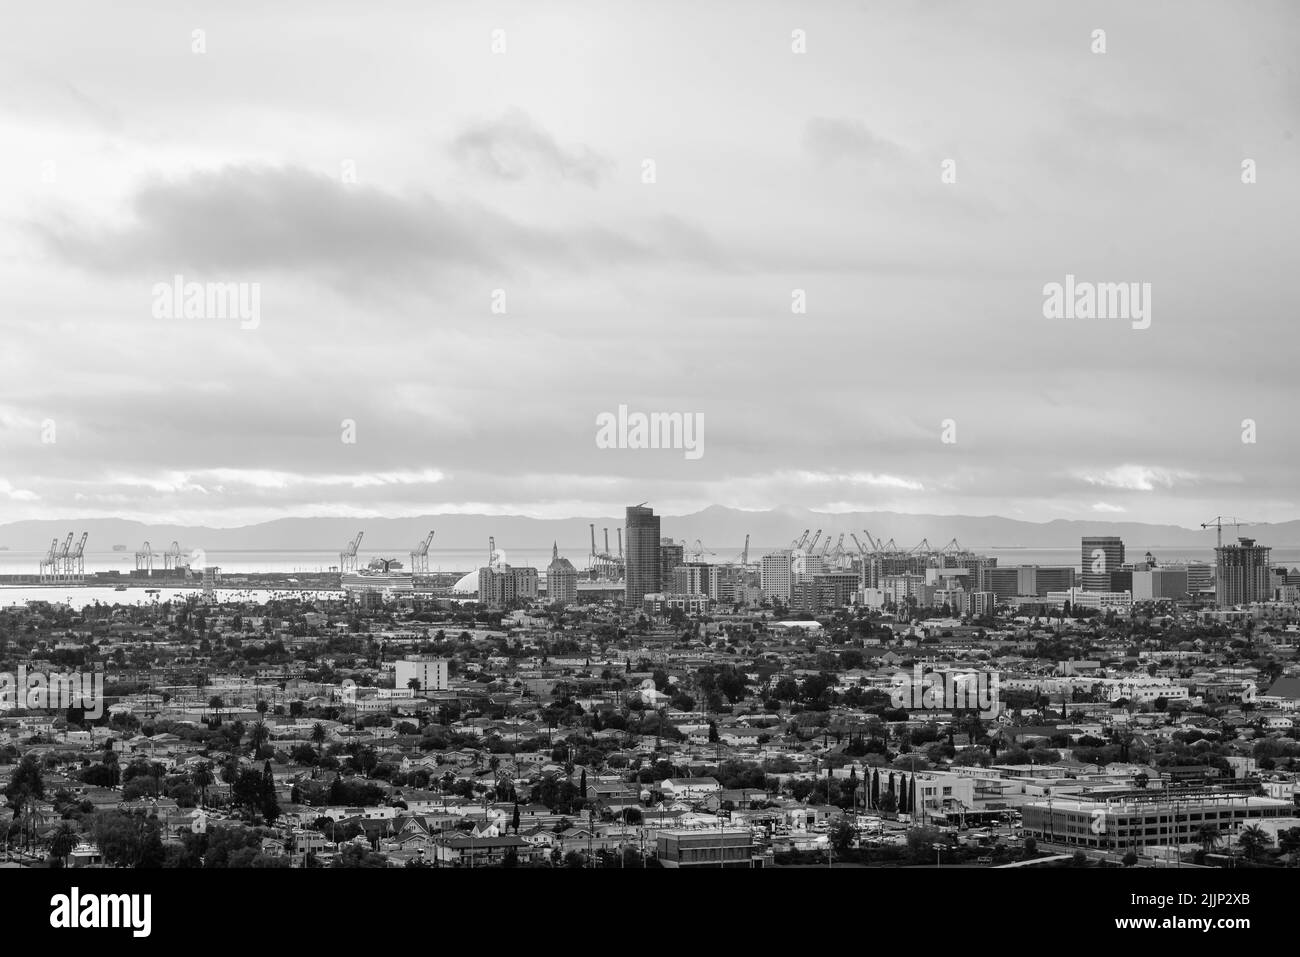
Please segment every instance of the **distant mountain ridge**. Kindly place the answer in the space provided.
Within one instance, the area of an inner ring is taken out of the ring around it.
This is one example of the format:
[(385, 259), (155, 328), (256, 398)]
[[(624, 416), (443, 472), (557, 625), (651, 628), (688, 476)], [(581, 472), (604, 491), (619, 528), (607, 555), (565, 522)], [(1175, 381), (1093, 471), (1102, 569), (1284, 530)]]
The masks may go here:
[[(163, 551), (174, 539), (188, 549), (229, 550), (338, 550), (364, 529), (363, 550), (390, 550), (403, 554), (418, 544), (430, 530), (436, 531), (433, 548), (485, 548), (489, 535), (504, 549), (549, 547), (552, 541), (568, 544), (589, 542), (589, 524), (595, 523), (598, 546), (603, 548), (603, 528), (609, 527), (611, 547), (616, 547), (615, 528), (622, 526), (623, 515), (547, 519), (472, 514), (446, 514), (391, 518), (285, 518), (231, 529), (146, 523), (114, 518), (70, 520), (29, 520), (0, 524), (0, 543), (14, 550), (43, 550), (69, 532), (89, 532), (88, 551), (106, 551), (114, 544), (124, 544), (133, 551), (148, 539), (155, 551)], [(688, 515), (663, 515), (662, 535), (680, 540), (701, 540), (707, 548), (739, 549), (748, 533), (752, 551), (786, 546), (807, 528), (835, 536), (867, 530), (877, 539), (892, 540), (907, 549), (926, 539), (937, 549), (955, 538), (965, 547), (1076, 548), (1082, 535), (1117, 535), (1133, 545), (1213, 548), (1215, 529), (1101, 520), (1056, 520), (1040, 523), (990, 516), (947, 516), (881, 512), (824, 513), (790, 506), (754, 512), (715, 505)], [(1281, 523), (1243, 526), (1239, 532), (1272, 547), (1300, 547), (1300, 519)], [(1224, 541), (1234, 540), (1238, 530), (1225, 527)]]

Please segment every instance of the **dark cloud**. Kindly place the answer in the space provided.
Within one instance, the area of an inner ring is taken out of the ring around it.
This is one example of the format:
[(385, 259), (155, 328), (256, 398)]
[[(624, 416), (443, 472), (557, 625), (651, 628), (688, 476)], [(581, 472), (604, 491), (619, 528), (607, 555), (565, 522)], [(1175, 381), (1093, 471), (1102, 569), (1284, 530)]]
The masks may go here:
[(612, 162), (584, 145), (567, 148), (561, 146), (552, 135), (519, 109), (510, 109), (497, 118), (472, 125), (454, 139), (449, 149), (453, 157), (483, 174), (500, 180), (517, 181), (535, 175), (574, 181), (593, 188), (599, 185), (612, 166)]
[(815, 117), (808, 120), (804, 129), (804, 144), (813, 155), (823, 162), (835, 162), (841, 160), (875, 163), (905, 159), (905, 152), (899, 145), (871, 130), (864, 121), (857, 119)]
[(527, 225), (475, 204), (449, 204), (424, 194), (400, 196), (369, 186), (351, 185), (296, 167), (228, 166), (178, 179), (151, 181), (135, 192), (131, 224), (117, 229), (89, 226), (66, 219), (31, 227), (55, 256), (71, 264), (96, 272), (161, 275), (187, 270), (219, 271), (236, 277), (275, 269), (310, 274), (350, 289), (399, 278), (422, 283), (452, 268), (499, 274), (521, 267), (582, 271), (596, 267), (681, 262), (704, 266), (725, 265), (726, 255), (705, 232), (675, 217), (660, 216), (618, 230), (598, 226), (556, 227)]

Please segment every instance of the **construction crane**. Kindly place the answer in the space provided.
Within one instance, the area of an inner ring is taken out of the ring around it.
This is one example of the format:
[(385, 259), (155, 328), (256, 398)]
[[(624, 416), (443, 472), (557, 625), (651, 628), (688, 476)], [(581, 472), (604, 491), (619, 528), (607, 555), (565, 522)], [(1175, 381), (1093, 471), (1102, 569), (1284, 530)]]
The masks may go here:
[(142, 548), (135, 553), (136, 569), (138, 571), (145, 570), (151, 577), (153, 569), (153, 555), (150, 543), (146, 541), (142, 544)]
[(74, 581), (79, 584), (84, 582), (84, 552), (88, 537), (88, 533), (85, 531), (69, 556), (65, 569), (66, 578), (70, 581)]
[(411, 567), (413, 576), (428, 576), (428, 552), (435, 533), (431, 529), (423, 541), (417, 545), (415, 549), (410, 552)]
[(1207, 522), (1201, 523), (1200, 528), (1205, 529), (1212, 527), (1216, 527), (1216, 548), (1222, 548), (1222, 528), (1224, 524), (1237, 528), (1248, 525), (1257, 524), (1252, 522), (1240, 521), (1235, 518), (1230, 518), (1222, 516), (1218, 516)]
[(365, 531), (359, 531), (354, 540), (348, 543), (344, 550), (340, 552), (340, 564), (340, 573), (353, 572), (357, 570), (359, 547)]
[(40, 561), (39, 579), (41, 583), (51, 582), (57, 580), (58, 574), (58, 549), (59, 541), (56, 537), (52, 542), (48, 554)]

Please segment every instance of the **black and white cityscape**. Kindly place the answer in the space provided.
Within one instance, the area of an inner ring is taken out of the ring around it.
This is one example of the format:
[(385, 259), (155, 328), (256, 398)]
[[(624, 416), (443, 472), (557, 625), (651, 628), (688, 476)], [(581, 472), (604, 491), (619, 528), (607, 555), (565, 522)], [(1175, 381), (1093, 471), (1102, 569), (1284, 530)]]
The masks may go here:
[(53, 889), (49, 927), (151, 934), (149, 911), (214, 870), (288, 870), (276, 890), (365, 868), (453, 885), (468, 871), (685, 871), (793, 871), (851, 889), (872, 869), (938, 886), (952, 873), (1042, 892), (1064, 881), (1143, 890), (1097, 905), (1098, 929), (1251, 930), (1251, 894), (1300, 864), (1300, 504), (1292, 307), (1300, 188), (1300, 9), (1282, 0), (1174, 2), (546, 2), (99, 3), (56, 0), (14, 8), (0, 38), (0, 684), (0, 864), (15, 885)]

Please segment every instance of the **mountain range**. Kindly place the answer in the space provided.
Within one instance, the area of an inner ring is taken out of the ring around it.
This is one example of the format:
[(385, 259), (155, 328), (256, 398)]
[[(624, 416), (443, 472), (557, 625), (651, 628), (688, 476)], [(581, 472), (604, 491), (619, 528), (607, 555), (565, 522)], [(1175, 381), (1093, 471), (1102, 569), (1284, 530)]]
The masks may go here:
[[(554, 541), (570, 547), (588, 543), (591, 523), (596, 527), (598, 547), (603, 548), (603, 528), (609, 528), (611, 546), (617, 548), (615, 530), (624, 523), (621, 515), (542, 519), (516, 515), (444, 514), (395, 518), (287, 518), (239, 527), (215, 528), (146, 523), (115, 518), (80, 519), (71, 521), (31, 520), (0, 524), (0, 544), (14, 550), (43, 550), (69, 532), (89, 532), (88, 551), (103, 551), (120, 542), (133, 550), (147, 540), (159, 551), (175, 539), (187, 549), (230, 550), (338, 550), (364, 529), (363, 550), (410, 551), (431, 530), (436, 531), (433, 548), (484, 548), (489, 535), (503, 548), (542, 548)], [(1215, 530), (1133, 522), (1061, 520), (1040, 523), (990, 516), (904, 514), (884, 511), (826, 513), (787, 506), (756, 512), (715, 505), (691, 514), (662, 516), (662, 536), (694, 543), (697, 539), (729, 560), (750, 535), (751, 551), (786, 546), (807, 528), (835, 536), (856, 532), (865, 545), (864, 529), (880, 540), (894, 539), (898, 546), (908, 549), (924, 539), (937, 548), (956, 538), (964, 547), (1076, 548), (1082, 535), (1118, 535), (1131, 545), (1211, 548), (1215, 542)], [(1225, 542), (1242, 533), (1272, 547), (1300, 547), (1300, 519), (1286, 522), (1224, 529)]]

